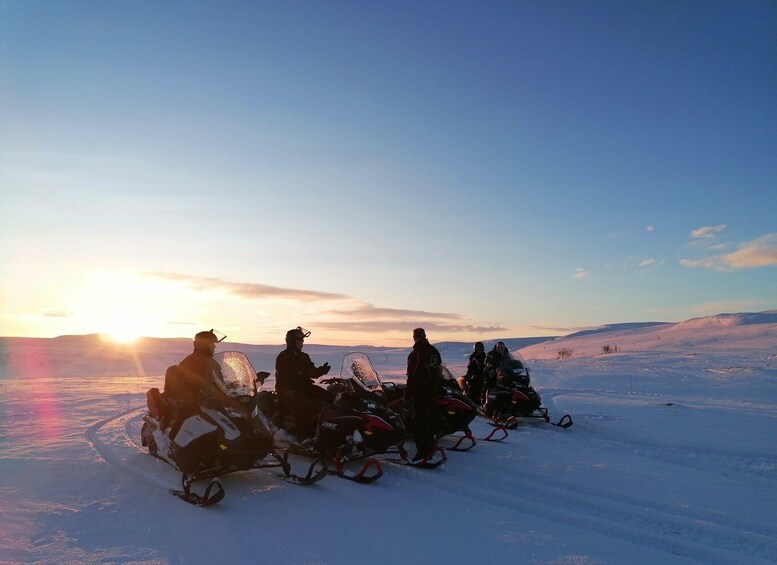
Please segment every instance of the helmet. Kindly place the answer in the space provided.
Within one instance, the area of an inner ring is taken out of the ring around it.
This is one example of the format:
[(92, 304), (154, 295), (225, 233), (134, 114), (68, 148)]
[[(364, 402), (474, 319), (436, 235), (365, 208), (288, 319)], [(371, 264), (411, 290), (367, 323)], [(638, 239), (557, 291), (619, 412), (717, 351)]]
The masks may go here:
[(484, 343), (479, 341), (474, 344), (474, 350), (484, 350)]
[(299, 340), (303, 340), (308, 337), (312, 333), (299, 326), (295, 328), (287, 331), (285, 339), (287, 345), (291, 345), (295, 343)]
[(197, 333), (194, 338), (194, 348), (197, 349), (209, 350), (212, 346), (219, 342), (219, 340), (212, 329), (208, 331), (202, 331)]

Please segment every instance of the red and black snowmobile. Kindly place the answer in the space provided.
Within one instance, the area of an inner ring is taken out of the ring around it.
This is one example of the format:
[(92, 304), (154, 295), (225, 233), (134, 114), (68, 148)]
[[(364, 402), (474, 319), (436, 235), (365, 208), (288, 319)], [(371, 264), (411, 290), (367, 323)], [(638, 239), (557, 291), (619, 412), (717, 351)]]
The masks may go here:
[[(478, 413), (478, 407), (471, 399), (464, 394), (456, 380), (446, 366), (442, 364), (441, 371), (440, 395), (436, 402), (438, 409), (438, 419), (436, 429), (436, 436), (438, 440), (449, 435), (463, 432), (464, 436), (455, 436), (456, 442), (450, 449), (456, 451), (467, 451), (476, 445), (476, 440), (471, 431), (469, 425)], [(404, 383), (385, 382), (382, 387), (387, 396), (389, 407), (395, 410), (402, 417), (409, 435), (412, 435), (413, 423), (413, 416), (411, 406), (403, 399), (406, 387)], [(503, 437), (494, 438), (499, 430), (495, 430), (487, 437), (482, 439), (489, 441), (497, 441), (507, 437), (507, 431), (502, 429)], [(400, 454), (405, 450), (400, 449)]]
[[(219, 405), (211, 399), (205, 405), (185, 408), (169, 393), (160, 393), (159, 388), (150, 388), (147, 393), (148, 410), (141, 431), (141, 443), (152, 454), (182, 472), (182, 490), (170, 490), (174, 494), (193, 505), (206, 506), (219, 502), (224, 496), (224, 490), (218, 477), (229, 473), (259, 468), (281, 468), (283, 479), (300, 484), (311, 484), (325, 477), (327, 473), (326, 465), (319, 461), (313, 462), (304, 476), (292, 474), (287, 454), (274, 448), (271, 427), (265, 416), (257, 407), (257, 375), (247, 357), (242, 352), (228, 351), (214, 355), (216, 363), (211, 376), (215, 385), (228, 397), (229, 403)], [(203, 495), (196, 494), (191, 487), (194, 482), (211, 479)], [(167, 368), (166, 383), (176, 382), (180, 368), (176, 365)]]
[[(336, 396), (334, 402), (323, 409), (318, 417), (316, 437), (293, 441), (297, 438), (289, 438), (289, 449), (295, 453), (321, 458), (331, 463), (333, 467), (330, 472), (344, 478), (358, 482), (367, 483), (377, 480), (383, 474), (381, 462), (371, 456), (385, 453), (399, 443), (406, 434), (402, 421), (398, 415), (388, 408), (380, 383), (365, 354), (347, 354), (344, 359), (340, 376), (322, 379), (318, 381)], [(292, 415), (280, 407), (277, 397), (274, 393), (270, 397), (266, 396), (262, 403), (265, 409), (279, 426), (292, 433), (295, 429)], [(346, 463), (367, 458), (357, 471), (346, 469)]]
[[(483, 406), (480, 411), (482, 415), (489, 419), (492, 425), (513, 429), (518, 426), (518, 418), (539, 418), (551, 424), (548, 408), (542, 406), (540, 396), (531, 385), (528, 367), (522, 357), (516, 352), (511, 353), (506, 351), (502, 356), (500, 365), (488, 379), (488, 385)], [(570, 414), (566, 414), (554, 425), (564, 428), (570, 428), (573, 424)]]

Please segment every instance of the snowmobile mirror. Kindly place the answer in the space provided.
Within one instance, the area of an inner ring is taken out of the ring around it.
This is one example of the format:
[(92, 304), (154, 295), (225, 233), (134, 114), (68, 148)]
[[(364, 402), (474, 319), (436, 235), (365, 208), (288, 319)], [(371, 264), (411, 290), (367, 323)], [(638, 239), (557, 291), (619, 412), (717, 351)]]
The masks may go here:
[(261, 371), (256, 373), (256, 381), (260, 383), (261, 384), (263, 384), (267, 377), (269, 377), (270, 373), (266, 371)]

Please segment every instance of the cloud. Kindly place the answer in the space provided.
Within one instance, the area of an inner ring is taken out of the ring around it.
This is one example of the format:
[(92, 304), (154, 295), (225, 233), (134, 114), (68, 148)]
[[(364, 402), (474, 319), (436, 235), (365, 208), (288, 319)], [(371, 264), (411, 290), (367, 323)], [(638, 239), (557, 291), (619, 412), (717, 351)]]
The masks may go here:
[(682, 266), (693, 268), (697, 267), (708, 268), (720, 271), (730, 271), (760, 267), (773, 266), (777, 265), (777, 233), (770, 233), (752, 241), (741, 244), (737, 250), (731, 253), (704, 258), (696, 260), (688, 259), (679, 260)]
[(585, 330), (594, 329), (594, 326), (568, 327), (542, 326), (536, 325), (527, 327), (534, 329), (545, 332), (548, 331), (556, 333), (554, 334), (564, 335), (581, 331)]
[(278, 298), (300, 302), (352, 299), (348, 296), (340, 294), (309, 290), (286, 288), (262, 284), (233, 282), (211, 277), (202, 277), (166, 272), (146, 272), (141, 275), (170, 281), (184, 283), (195, 290), (204, 292), (215, 291), (227, 293), (248, 300), (272, 298)]
[(574, 275), (572, 276), (576, 279), (581, 279), (586, 278), (591, 273), (582, 268), (577, 268)]
[(336, 319), (309, 323), (313, 327), (331, 330), (371, 333), (381, 333), (395, 331), (410, 331), (417, 327), (422, 326), (432, 331), (443, 333), (475, 332), (479, 333), (502, 332), (507, 329), (499, 326), (484, 326), (467, 323), (461, 314), (394, 308), (385, 308), (357, 300), (353, 297), (341, 294), (278, 287), (261, 284), (233, 282), (211, 277), (201, 277), (169, 272), (147, 272), (142, 275), (185, 284), (197, 291), (206, 292), (220, 292), (246, 300), (256, 300), (266, 298), (279, 298), (305, 303), (315, 301), (348, 301), (348, 307), (318, 312), (318, 315), (339, 317), (342, 321)]
[(655, 259), (651, 258), (641, 260), (638, 266), (643, 267), (655, 265), (658, 263)]
[(647, 232), (651, 232), (655, 231), (655, 226), (651, 225), (647, 225), (645, 228), (645, 229)]
[(57, 310), (50, 311), (46, 310), (41, 312), (42, 317), (55, 318), (68, 318), (72, 316), (72, 313), (67, 311)]
[(709, 239), (714, 238), (716, 234), (721, 232), (726, 229), (727, 225), (723, 224), (722, 225), (712, 226), (705, 226), (692, 231), (691, 231), (689, 235), (694, 238)]
[(365, 320), (356, 322), (318, 322), (311, 325), (317, 328), (330, 330), (369, 333), (383, 333), (397, 331), (404, 331), (409, 334), (414, 328), (424, 327), (428, 333), (432, 332), (443, 333), (454, 333), (469, 332), (476, 333), (505, 332), (507, 328), (496, 326), (480, 326), (465, 324), (442, 324), (425, 320), (407, 321)]
[(417, 318), (431, 320), (461, 320), (463, 316), (453, 313), (439, 313), (416, 310), (405, 309), (385, 308), (377, 307), (371, 304), (365, 303), (353, 309), (345, 310), (331, 310), (325, 313), (348, 317), (358, 317), (363, 318), (367, 317), (379, 319), (383, 319), (387, 318), (392, 319)]
[(700, 316), (706, 316), (718, 314), (726, 312), (738, 312), (759, 311), (769, 307), (775, 302), (761, 299), (732, 299), (730, 300), (723, 300), (701, 304), (695, 306), (689, 309), (690, 313)]

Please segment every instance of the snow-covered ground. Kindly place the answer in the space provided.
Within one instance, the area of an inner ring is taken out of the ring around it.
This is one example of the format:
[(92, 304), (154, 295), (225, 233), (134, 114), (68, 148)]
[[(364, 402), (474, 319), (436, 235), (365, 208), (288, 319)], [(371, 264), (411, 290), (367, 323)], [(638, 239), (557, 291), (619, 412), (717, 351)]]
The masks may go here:
[[(0, 347), (0, 562), (51, 563), (317, 563), (340, 564), (389, 563), (775, 563), (777, 557), (777, 321), (772, 314), (719, 316), (676, 324), (615, 326), (577, 336), (534, 344), (520, 351), (531, 364), (533, 382), (554, 418), (570, 412), (576, 425), (565, 430), (539, 422), (524, 424), (501, 443), (481, 442), (468, 453), (451, 453), (443, 468), (428, 470), (387, 465), (385, 475), (374, 484), (361, 485), (331, 477), (307, 488), (283, 482), (269, 470), (255, 470), (222, 478), (228, 496), (218, 505), (201, 510), (166, 493), (178, 481), (177, 473), (139, 447), (139, 428), (148, 387), (161, 385), (163, 370), (189, 352), (189, 341), (144, 339), (133, 347), (112, 345), (92, 335), (42, 340), (3, 338)], [(407, 349), (357, 348), (368, 353), (382, 376), (401, 378)], [(271, 369), (279, 347), (233, 345), (248, 354), (257, 369)], [(465, 364), (470, 344), (440, 344), (445, 361), (459, 375)], [(315, 362), (337, 365), (348, 348), (307, 346)], [(491, 428), (479, 418), (473, 427), (476, 435), (486, 435)], [(560, 349), (572, 350), (570, 358), (556, 359)], [(615, 354), (601, 354), (605, 345), (618, 346)]]

